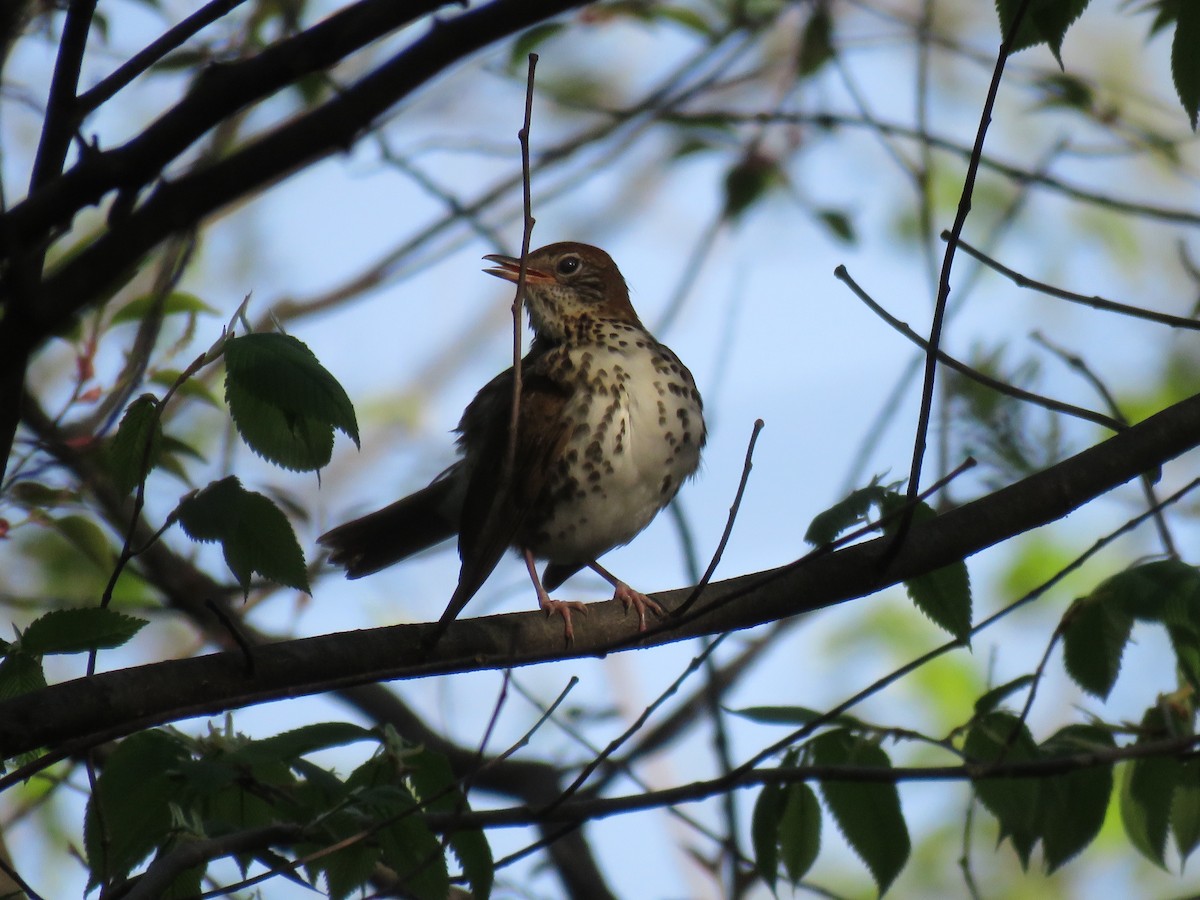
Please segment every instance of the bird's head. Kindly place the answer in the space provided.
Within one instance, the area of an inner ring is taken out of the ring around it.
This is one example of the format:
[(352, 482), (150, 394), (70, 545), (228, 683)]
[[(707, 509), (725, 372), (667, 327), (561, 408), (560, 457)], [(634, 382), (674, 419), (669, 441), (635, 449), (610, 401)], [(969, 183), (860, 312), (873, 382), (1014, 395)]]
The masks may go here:
[[(525, 283), (525, 301), (535, 333), (554, 341), (562, 341), (572, 329), (587, 320), (618, 321), (641, 325), (630, 302), (628, 288), (617, 266), (605, 251), (590, 245), (574, 242), (561, 242), (548, 245), (530, 253), (527, 259)], [(519, 280), (520, 258), (489, 254), (483, 258), (497, 265), (483, 271), (514, 283)]]

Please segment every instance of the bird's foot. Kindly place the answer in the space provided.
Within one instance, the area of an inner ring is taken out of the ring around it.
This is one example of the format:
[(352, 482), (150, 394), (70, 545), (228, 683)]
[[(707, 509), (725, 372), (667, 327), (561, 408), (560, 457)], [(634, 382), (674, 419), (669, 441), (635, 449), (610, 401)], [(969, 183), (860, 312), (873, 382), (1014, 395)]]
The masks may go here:
[(639, 633), (647, 630), (646, 611), (650, 611), (657, 617), (662, 618), (665, 614), (661, 606), (642, 593), (635, 590), (625, 583), (618, 580), (615, 583), (614, 599), (621, 601), (627, 613), (632, 608), (637, 611), (639, 626)]
[(572, 610), (579, 612), (586, 616), (588, 611), (585, 603), (578, 601), (561, 601), (552, 599), (543, 592), (539, 597), (539, 605), (545, 611), (547, 616), (560, 615), (564, 622), (564, 634), (567, 645), (572, 644), (574, 637), (571, 616)]

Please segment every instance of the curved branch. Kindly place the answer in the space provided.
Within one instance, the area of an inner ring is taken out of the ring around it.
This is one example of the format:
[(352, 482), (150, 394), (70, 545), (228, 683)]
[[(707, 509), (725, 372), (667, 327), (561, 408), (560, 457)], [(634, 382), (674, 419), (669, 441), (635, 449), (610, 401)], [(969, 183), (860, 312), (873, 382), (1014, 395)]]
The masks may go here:
[[(915, 523), (903, 549), (884, 567), (888, 540), (882, 538), (762, 572), (713, 583), (691, 614), (638, 637), (618, 602), (598, 603), (571, 649), (563, 651), (561, 630), (536, 611), (456, 621), (431, 652), (423, 644), (436, 624), (402, 625), (314, 637), (254, 648), (254, 675), (247, 675), (241, 651), (152, 664), (67, 682), (0, 703), (0, 756), (7, 757), (43, 746), (55, 746), (54, 756), (167, 721), (384, 680), (408, 679), (595, 655), (749, 627), (858, 598), (966, 557), (1006, 539), (1054, 521), (1096, 497), (1200, 444), (1200, 395), (1177, 404), (1103, 442), (1026, 479), (922, 523)], [(691, 593), (687, 588), (658, 594), (654, 599), (673, 610)]]

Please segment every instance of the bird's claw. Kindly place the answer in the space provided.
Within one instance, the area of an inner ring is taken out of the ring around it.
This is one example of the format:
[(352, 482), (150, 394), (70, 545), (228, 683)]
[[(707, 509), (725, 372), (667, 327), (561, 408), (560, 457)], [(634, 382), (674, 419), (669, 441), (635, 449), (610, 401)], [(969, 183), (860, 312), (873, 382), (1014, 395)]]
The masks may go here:
[(540, 606), (546, 612), (547, 618), (557, 614), (563, 618), (564, 624), (564, 635), (568, 645), (572, 644), (574, 637), (571, 616), (572, 609), (586, 616), (588, 611), (585, 603), (578, 601), (563, 601), (555, 600), (547, 596), (540, 599)]
[(623, 582), (618, 582), (615, 588), (613, 598), (621, 601), (627, 614), (631, 607), (637, 611), (639, 624), (639, 632), (647, 631), (646, 610), (651, 612), (658, 618), (664, 617), (665, 613), (661, 606), (642, 593), (633, 589)]

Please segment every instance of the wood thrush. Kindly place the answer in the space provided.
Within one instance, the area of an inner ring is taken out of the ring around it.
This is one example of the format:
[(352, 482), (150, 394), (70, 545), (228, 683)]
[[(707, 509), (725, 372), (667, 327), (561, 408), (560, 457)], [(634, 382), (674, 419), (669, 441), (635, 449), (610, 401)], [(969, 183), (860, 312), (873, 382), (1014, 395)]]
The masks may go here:
[[(467, 407), (457, 429), (460, 458), (423, 489), (384, 508), (333, 529), (318, 539), (351, 579), (370, 574), (457, 534), (462, 563), (458, 585), (439, 624), (446, 627), (479, 589), (509, 546), (523, 556), (543, 610), (563, 617), (566, 640), (573, 640), (571, 610), (587, 611), (582, 603), (552, 600), (548, 593), (581, 568), (590, 567), (614, 586), (614, 598), (637, 611), (640, 631), (646, 629), (646, 610), (662, 615), (659, 606), (609, 573), (595, 560), (609, 550), (632, 540), (675, 495), (683, 482), (697, 470), (706, 436), (701, 399), (688, 368), (645, 329), (631, 305), (627, 285), (608, 253), (584, 243), (554, 243), (529, 254), (526, 271), (525, 303), (535, 336), (523, 361), (516, 448), (510, 475), (505, 479), (514, 377), (511, 367), (484, 386)], [(520, 260), (492, 254), (488, 273), (516, 283)], [(539, 580), (535, 557), (550, 562)]]

